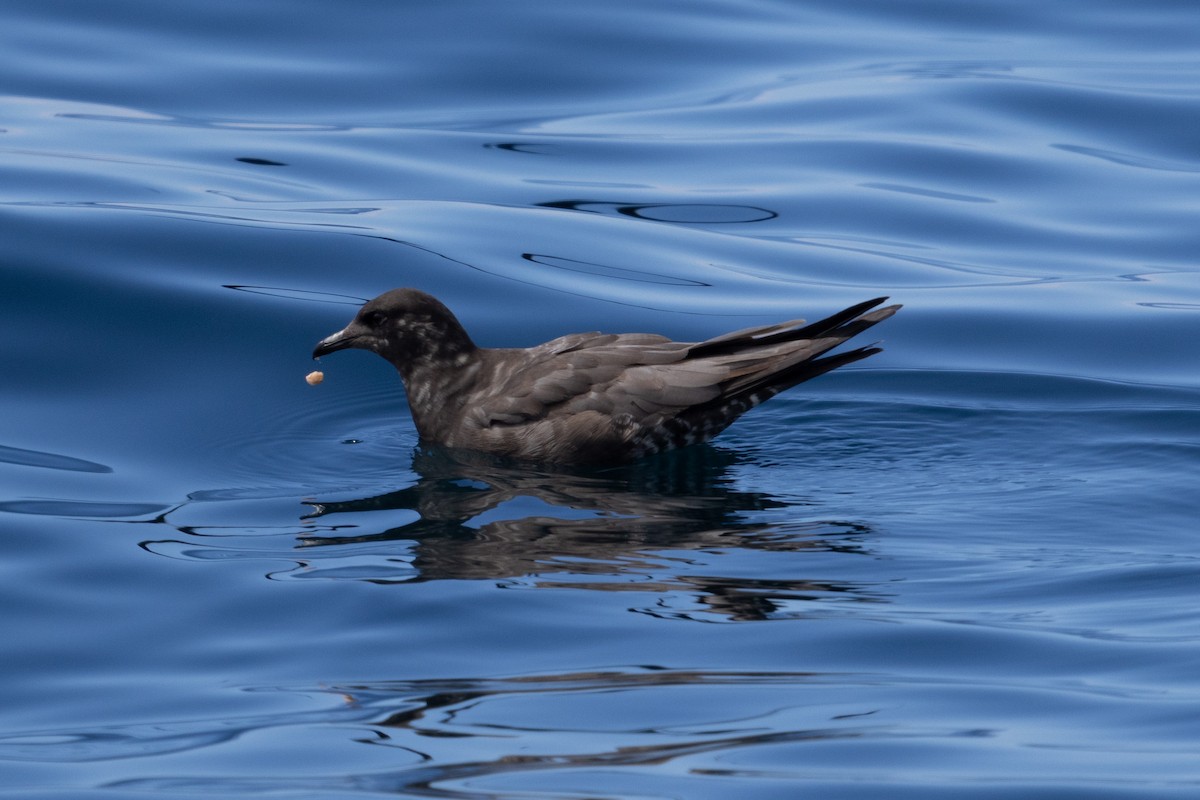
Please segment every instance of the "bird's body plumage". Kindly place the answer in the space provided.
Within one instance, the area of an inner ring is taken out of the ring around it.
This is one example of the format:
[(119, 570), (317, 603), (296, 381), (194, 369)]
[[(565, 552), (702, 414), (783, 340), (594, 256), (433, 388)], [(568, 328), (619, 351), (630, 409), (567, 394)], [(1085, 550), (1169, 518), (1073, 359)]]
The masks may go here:
[(885, 298), (868, 301), (806, 327), (801, 320), (745, 329), (697, 343), (677, 342), (656, 334), (572, 333), (526, 350), (477, 348), (452, 313), (433, 297), (412, 289), (397, 289), (366, 303), (348, 327), (319, 342), (313, 357), (350, 347), (373, 350), (395, 365), (404, 381), (415, 424), (423, 441), (444, 446), (477, 450), (523, 460), (570, 464), (595, 464), (628, 461), (668, 449), (703, 442), (717, 435), (744, 412), (793, 385), (878, 352), (877, 347), (865, 347), (830, 356), (823, 355), (856, 334), (894, 314), (899, 305), (875, 309)]

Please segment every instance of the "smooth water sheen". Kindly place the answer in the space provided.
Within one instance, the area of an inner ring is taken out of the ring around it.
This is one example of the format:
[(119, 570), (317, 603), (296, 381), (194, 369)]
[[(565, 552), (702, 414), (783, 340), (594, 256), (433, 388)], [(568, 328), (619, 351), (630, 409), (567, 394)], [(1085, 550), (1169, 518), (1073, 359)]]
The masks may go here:
[[(1011, 799), (1200, 797), (1200, 313), (1200, 6), (1189, 2), (719, 1), (652, 3), (11, 0), (0, 8), (0, 742), (0, 796), (16, 798), (254, 797)], [(651, 331), (691, 340), (889, 295), (906, 309), (878, 328), (886, 352), (773, 400), (709, 445), (619, 469), (577, 472), (516, 468), (418, 448), (397, 377), (381, 359), (356, 351), (323, 359), (324, 385), (305, 385), (314, 342), (345, 324), (361, 300), (402, 284), (430, 291), (456, 310), (481, 345), (529, 345), (573, 330)]]

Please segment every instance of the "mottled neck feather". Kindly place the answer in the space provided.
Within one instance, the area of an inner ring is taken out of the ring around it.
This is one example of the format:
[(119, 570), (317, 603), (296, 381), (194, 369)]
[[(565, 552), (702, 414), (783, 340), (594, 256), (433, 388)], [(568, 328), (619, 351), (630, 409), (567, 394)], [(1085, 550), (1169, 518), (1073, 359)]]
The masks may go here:
[(427, 374), (462, 366), (479, 350), (462, 326), (452, 315), (428, 314), (407, 316), (394, 334), (390, 336), (385, 350), (382, 354), (398, 369), (405, 381), (426, 379)]

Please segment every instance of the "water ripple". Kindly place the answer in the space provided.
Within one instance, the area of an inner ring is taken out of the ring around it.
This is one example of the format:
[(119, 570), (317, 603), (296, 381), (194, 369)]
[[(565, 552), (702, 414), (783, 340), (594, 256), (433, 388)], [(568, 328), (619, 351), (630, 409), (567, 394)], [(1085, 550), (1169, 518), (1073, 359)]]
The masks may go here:
[(0, 445), (0, 462), (24, 466), (30, 466), (48, 469), (106, 474), (113, 471), (111, 467), (82, 459), (58, 454)]
[(1188, 164), (1132, 154), (1116, 152), (1088, 146), (1065, 144), (1056, 144), (1051, 146), (1064, 151), (1097, 158), (1117, 164), (1145, 169), (1185, 173), (1193, 173), (1200, 172), (1200, 165)]
[[(684, 670), (652, 666), (522, 675), (508, 678), (354, 681), (322, 686), (260, 687), (255, 692), (280, 692), (327, 699), (319, 709), (231, 719), (223, 722), (161, 720), (151, 725), (28, 732), (0, 739), (0, 757), (63, 764), (102, 760), (110, 762), (108, 790), (221, 792), (382, 792), (445, 797), (526, 797), (530, 791), (571, 797), (588, 786), (587, 796), (629, 797), (618, 787), (635, 778), (641, 796), (661, 796), (654, 786), (700, 790), (716, 780), (740, 777), (747, 792), (781, 782), (793, 787), (845, 784), (847, 778), (835, 762), (867, 746), (880, 753), (903, 752), (973, 761), (995, 748), (1021, 758), (1014, 796), (1043, 781), (1053, 785), (1066, 775), (1077, 784), (1098, 788), (1122, 780), (1129, 762), (1162, 765), (1154, 785), (1192, 786), (1183, 761), (1187, 754), (1150, 742), (1135, 746), (1055, 747), (1051, 737), (1069, 727), (1063, 713), (1111, 713), (1138, 705), (1149, 716), (1166, 711), (1176, 699), (1131, 694), (1103, 684), (1062, 683), (1051, 696), (1043, 686), (1013, 680), (972, 687), (934, 675), (885, 676), (880, 674)], [(137, 758), (220, 748), (237, 739), (256, 756), (258, 775), (158, 770), (153, 778), (138, 773)], [(1012, 741), (1010, 732), (977, 724), (974, 714), (1039, 701), (1048, 703), (1043, 730)], [(973, 769), (949, 780), (966, 788), (983, 779), (1005, 785), (1015, 773)], [(857, 766), (852, 782), (885, 781), (892, 769), (887, 760)], [(282, 743), (295, 754), (325, 755), (304, 769), (285, 769), (277, 750)], [(920, 720), (902, 723), (896, 704), (930, 706)], [(352, 766), (322, 767), (335, 754), (348, 755), (357, 747)]]

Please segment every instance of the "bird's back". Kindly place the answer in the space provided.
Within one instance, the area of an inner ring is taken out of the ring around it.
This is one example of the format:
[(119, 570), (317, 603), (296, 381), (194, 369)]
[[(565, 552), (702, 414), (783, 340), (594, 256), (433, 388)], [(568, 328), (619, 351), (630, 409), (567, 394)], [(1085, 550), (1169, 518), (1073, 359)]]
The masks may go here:
[(789, 387), (834, 368), (871, 355), (877, 348), (862, 348), (832, 357), (819, 357), (862, 330), (895, 313), (896, 305), (860, 316), (861, 306), (804, 328), (800, 321), (751, 328), (698, 343), (675, 342), (657, 334), (572, 334), (530, 349), (481, 351), (489, 367), (480, 371), (481, 385), (466, 407), (452, 445), (486, 450), (525, 459), (565, 462), (621, 461), (711, 439), (749, 409)]

